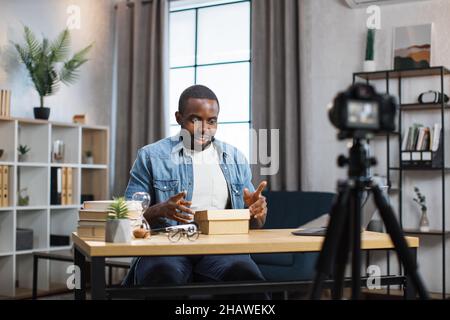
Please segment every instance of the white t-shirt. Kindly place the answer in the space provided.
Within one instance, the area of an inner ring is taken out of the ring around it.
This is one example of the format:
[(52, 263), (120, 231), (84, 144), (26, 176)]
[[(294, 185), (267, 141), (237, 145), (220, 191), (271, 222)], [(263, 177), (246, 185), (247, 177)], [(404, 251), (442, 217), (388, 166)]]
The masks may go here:
[(226, 181), (220, 166), (220, 159), (217, 151), (214, 145), (211, 143), (205, 150), (200, 151), (185, 149), (186, 154), (191, 156), (193, 168), (193, 194), (191, 207), (194, 211), (203, 210), (215, 210), (227, 208), (229, 200), (228, 190)]

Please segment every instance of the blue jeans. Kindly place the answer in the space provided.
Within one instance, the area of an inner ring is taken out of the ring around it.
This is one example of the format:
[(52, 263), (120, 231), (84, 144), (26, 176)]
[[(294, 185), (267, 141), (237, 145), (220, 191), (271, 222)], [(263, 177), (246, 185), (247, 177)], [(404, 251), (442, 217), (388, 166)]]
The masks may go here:
[[(249, 255), (206, 255), (202, 256), (179, 256), (157, 257), (140, 257), (135, 266), (135, 285), (148, 286), (162, 284), (166, 284), (182, 285), (194, 281), (202, 282), (237, 281), (265, 281), (264, 277), (256, 264)], [(257, 293), (237, 296), (233, 298), (246, 299), (270, 299), (270, 295), (265, 293)]]

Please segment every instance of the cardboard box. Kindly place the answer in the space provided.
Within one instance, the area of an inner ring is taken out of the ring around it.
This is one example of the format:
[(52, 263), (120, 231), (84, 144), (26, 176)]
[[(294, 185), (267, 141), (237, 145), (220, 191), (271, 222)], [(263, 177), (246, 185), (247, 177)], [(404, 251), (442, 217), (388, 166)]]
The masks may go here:
[(202, 234), (247, 234), (249, 231), (249, 226), (250, 214), (248, 209), (228, 209), (224, 210), (215, 210), (195, 211), (194, 220), (197, 223)]

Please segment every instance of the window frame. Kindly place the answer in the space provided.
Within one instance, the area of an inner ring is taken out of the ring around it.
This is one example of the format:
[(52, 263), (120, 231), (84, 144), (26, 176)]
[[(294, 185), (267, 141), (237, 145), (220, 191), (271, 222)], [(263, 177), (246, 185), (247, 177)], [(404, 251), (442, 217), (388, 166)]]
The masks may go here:
[[(249, 143), (248, 148), (249, 156), (252, 145), (252, 135), (249, 133), (252, 125), (252, 99), (251, 95), (252, 79), (252, 0), (239, 0), (230, 2), (207, 5), (203, 6), (199, 3), (198, 6), (186, 8), (169, 10), (169, 14), (190, 11), (195, 11), (194, 58), (194, 65), (187, 65), (172, 67), (169, 64), (169, 73), (171, 70), (186, 69), (190, 68), (194, 70), (194, 84), (197, 84), (197, 73), (199, 67), (203, 67), (234, 64), (241, 63), (248, 63), (249, 69), (249, 82), (248, 121), (218, 121), (218, 125), (225, 124), (223, 125), (232, 124), (248, 124), (249, 130), (248, 134), (249, 136)], [(199, 64), (198, 61), (198, 36), (199, 32), (198, 27), (198, 16), (199, 10), (215, 7), (220, 7), (238, 4), (240, 3), (249, 3), (249, 56), (247, 60), (234, 60), (219, 62)], [(171, 119), (169, 123), (169, 128), (180, 126), (177, 124), (172, 124)]]

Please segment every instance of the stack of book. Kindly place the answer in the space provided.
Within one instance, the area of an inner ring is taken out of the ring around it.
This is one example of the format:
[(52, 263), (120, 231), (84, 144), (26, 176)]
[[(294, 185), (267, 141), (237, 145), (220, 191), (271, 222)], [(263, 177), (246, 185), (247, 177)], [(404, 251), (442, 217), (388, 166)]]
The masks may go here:
[(442, 144), (442, 129), (440, 124), (435, 124), (431, 127), (426, 127), (420, 124), (414, 124), (408, 128), (403, 137), (401, 149), (402, 149), (401, 157), (402, 165), (406, 167), (422, 167), (437, 168), (442, 165), (443, 160), (441, 148)]
[(10, 199), (9, 192), (9, 167), (4, 165), (0, 166), (0, 207), (8, 207), (9, 205), (9, 197)]
[(402, 146), (402, 151), (437, 151), (439, 145), (441, 128), (440, 124), (436, 124), (432, 127), (425, 127), (420, 124), (414, 124), (408, 128), (403, 137)]
[(0, 89), (0, 117), (10, 117), (10, 107), (11, 95), (11, 91), (9, 90)]
[(73, 174), (73, 169), (69, 167), (51, 167), (51, 205), (68, 205), (73, 203), (73, 184), (72, 180)]
[[(86, 240), (95, 241), (105, 241), (106, 222), (108, 217), (108, 209), (113, 201), (85, 201), (82, 207), (79, 211), (79, 217), (77, 231), (78, 236), (79, 236)], [(138, 227), (141, 223), (140, 217), (141, 213), (141, 204), (137, 201), (127, 201), (128, 211), (129, 209), (128, 216), (131, 221), (132, 228)]]

